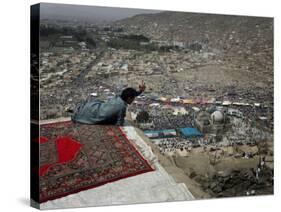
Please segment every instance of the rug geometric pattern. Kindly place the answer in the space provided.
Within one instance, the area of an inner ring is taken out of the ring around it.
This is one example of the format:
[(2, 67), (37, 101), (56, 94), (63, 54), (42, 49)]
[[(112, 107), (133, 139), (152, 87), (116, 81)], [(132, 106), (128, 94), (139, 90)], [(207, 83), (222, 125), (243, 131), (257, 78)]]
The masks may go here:
[(40, 137), (38, 140), (40, 143), (40, 169), (39, 167), (40, 203), (58, 198), (84, 190), (97, 187), (107, 183), (154, 170), (149, 164), (135, 148), (120, 128), (115, 126), (97, 125), (89, 125), (77, 124), (69, 121), (56, 123), (40, 125)]

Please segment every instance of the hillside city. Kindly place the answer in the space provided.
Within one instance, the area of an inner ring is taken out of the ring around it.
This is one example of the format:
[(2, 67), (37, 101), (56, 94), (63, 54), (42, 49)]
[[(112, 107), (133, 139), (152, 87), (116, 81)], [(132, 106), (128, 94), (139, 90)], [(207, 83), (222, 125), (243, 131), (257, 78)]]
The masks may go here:
[(80, 102), (98, 99), (105, 101), (121, 93), (124, 88), (129, 87), (137, 88), (142, 79), (148, 88), (128, 108), (126, 119), (127, 123), (140, 129), (159, 150), (162, 155), (172, 160), (208, 197), (244, 196), (273, 193), (273, 121), (273, 20), (269, 18), (230, 16), (169, 12), (139, 15), (111, 23), (101, 24), (42, 19), (40, 28), (40, 119), (44, 120), (70, 116), (68, 109), (73, 108)]

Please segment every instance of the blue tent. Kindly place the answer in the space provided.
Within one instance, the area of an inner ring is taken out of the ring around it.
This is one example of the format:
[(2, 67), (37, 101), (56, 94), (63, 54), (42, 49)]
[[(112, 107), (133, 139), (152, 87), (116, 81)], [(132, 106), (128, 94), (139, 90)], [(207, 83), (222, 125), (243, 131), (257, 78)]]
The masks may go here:
[(181, 134), (185, 136), (186, 137), (201, 137), (204, 135), (195, 128), (180, 128), (180, 130)]

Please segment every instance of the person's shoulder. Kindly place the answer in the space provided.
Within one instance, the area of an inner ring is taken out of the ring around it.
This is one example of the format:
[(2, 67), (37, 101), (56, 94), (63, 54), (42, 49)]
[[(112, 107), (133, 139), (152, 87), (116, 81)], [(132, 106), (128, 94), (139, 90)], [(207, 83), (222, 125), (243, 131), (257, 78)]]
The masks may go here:
[(125, 101), (119, 96), (114, 97), (116, 98), (116, 100), (118, 103), (119, 104), (123, 107), (126, 107), (127, 105)]
[(119, 96), (115, 96), (113, 97), (107, 101), (109, 102), (107, 103), (114, 104), (122, 104), (122, 100), (123, 101)]

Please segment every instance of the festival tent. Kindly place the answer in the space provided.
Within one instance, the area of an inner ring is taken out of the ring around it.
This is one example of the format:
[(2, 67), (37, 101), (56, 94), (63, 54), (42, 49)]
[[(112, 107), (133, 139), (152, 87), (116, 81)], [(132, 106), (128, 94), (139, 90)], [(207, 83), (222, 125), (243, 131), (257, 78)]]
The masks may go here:
[(164, 129), (162, 130), (148, 130), (144, 131), (144, 133), (147, 137), (152, 138), (167, 137), (172, 137), (176, 136), (176, 131), (173, 129)]
[(195, 128), (180, 128), (180, 131), (183, 136), (188, 138), (191, 137), (201, 137), (203, 136), (202, 133), (201, 133)]

